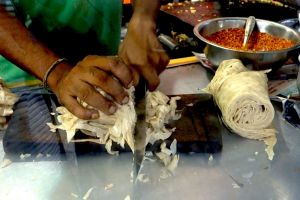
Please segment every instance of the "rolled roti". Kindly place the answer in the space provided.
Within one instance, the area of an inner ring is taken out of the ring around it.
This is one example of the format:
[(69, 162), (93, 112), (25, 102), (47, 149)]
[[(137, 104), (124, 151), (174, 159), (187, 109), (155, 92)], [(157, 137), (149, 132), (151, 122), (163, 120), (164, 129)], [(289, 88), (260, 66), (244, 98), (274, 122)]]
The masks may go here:
[[(222, 62), (218, 68), (215, 75), (210, 83), (204, 90), (213, 95), (216, 102), (222, 113), (222, 117), (225, 124), (234, 132), (246, 138), (264, 140), (265, 138), (274, 137), (276, 142), (275, 134), (276, 130), (271, 125), (274, 118), (275, 112), (268, 95), (267, 84), (268, 80), (266, 74), (267, 71), (250, 71), (244, 66), (240, 60), (236, 59), (230, 59)], [(272, 151), (269, 155), (269, 159), (273, 158)]]

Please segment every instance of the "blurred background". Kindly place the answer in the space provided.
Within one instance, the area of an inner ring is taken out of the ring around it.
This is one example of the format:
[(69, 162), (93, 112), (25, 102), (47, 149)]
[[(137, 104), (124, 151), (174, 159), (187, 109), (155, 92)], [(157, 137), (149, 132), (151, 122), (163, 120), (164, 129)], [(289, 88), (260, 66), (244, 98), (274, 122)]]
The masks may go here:
[[(219, 17), (233, 17), (231, 16), (242, 17), (255, 16), (256, 18), (269, 20), (284, 23), (289, 26), (297, 29), (299, 24), (298, 21), (297, 12), (300, 7), (300, 0), (218, 0), (220, 1), (212, 0), (191, 0), (187, 1), (179, 0), (162, 0), (162, 5), (160, 11), (158, 22), (158, 32), (159, 38), (171, 58), (185, 57), (186, 56), (192, 55), (192, 51), (201, 52), (205, 45), (194, 36), (193, 31), (193, 27), (198, 23), (204, 20)], [(126, 29), (126, 23), (129, 21), (132, 11), (130, 0), (124, 0), (123, 25)]]

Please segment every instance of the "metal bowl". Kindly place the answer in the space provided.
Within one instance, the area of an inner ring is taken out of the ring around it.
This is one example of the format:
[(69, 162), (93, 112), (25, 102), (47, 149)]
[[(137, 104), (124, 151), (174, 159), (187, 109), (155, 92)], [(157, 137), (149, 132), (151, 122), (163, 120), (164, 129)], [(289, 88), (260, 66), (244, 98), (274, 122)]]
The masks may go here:
[(224, 60), (235, 58), (242, 60), (245, 65), (251, 64), (254, 69), (261, 69), (274, 68), (282, 65), (290, 58), (294, 56), (298, 53), (298, 48), (300, 45), (300, 36), (298, 32), (284, 25), (274, 22), (260, 19), (256, 19), (256, 25), (255, 30), (262, 32), (268, 33), (275, 36), (291, 40), (295, 42), (295, 45), (291, 48), (273, 51), (258, 51), (252, 52), (232, 49), (221, 46), (214, 43), (206, 39), (205, 36), (207, 36), (221, 30), (231, 28), (244, 28), (247, 18), (237, 17), (226, 17), (224, 18), (217, 18), (204, 21), (198, 24), (194, 28), (194, 34), (201, 40), (206, 43), (206, 48), (205, 46), (204, 52), (207, 58), (213, 65), (217, 67)]
[(299, 33), (300, 33), (300, 26), (298, 18), (291, 18), (287, 19), (279, 21), (279, 23), (294, 29), (295, 30)]

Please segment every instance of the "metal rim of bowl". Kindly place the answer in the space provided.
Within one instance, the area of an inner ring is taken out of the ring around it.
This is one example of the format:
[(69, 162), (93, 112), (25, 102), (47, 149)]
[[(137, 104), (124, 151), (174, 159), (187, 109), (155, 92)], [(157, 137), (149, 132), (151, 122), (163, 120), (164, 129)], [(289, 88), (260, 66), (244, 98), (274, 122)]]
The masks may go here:
[(295, 30), (285, 25), (275, 22), (267, 20), (261, 19), (256, 18), (257, 21), (264, 21), (277, 26), (287, 29), (295, 34), (299, 39), (299, 41), (292, 47), (280, 50), (268, 51), (246, 51), (233, 49), (222, 46), (212, 42), (208, 40), (199, 33), (199, 29), (205, 25), (215, 21), (228, 20), (245, 20), (245, 22), (247, 18), (243, 17), (223, 17), (219, 18), (215, 18), (206, 20), (201, 22), (196, 25), (195, 26), (193, 30), (194, 34), (201, 40), (207, 44), (220, 48), (227, 50), (233, 51), (241, 53), (253, 53), (260, 54), (277, 53), (281, 53), (291, 51), (296, 49), (300, 47), (300, 34)]

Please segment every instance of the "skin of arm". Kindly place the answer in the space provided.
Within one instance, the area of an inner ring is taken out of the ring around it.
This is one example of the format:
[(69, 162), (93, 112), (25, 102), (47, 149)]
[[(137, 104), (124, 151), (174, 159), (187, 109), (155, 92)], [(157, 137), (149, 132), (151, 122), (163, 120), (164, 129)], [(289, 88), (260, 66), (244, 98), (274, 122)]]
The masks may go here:
[[(134, 13), (129, 24), (128, 34), (121, 46), (119, 53), (119, 57), (107, 57), (95, 55), (86, 56), (83, 60), (72, 66), (66, 62), (59, 63), (50, 74), (47, 81), (48, 85), (58, 98), (61, 104), (65, 106), (68, 110), (78, 117), (84, 119), (94, 119), (99, 117), (98, 109), (107, 114), (113, 114), (116, 110), (116, 104), (125, 104), (128, 100), (128, 95), (124, 88), (128, 88), (132, 82), (137, 85), (140, 73), (148, 82), (150, 90), (154, 90), (159, 83), (158, 75), (165, 67), (169, 61), (168, 57), (162, 48), (156, 37), (156, 19), (160, 4), (159, 0), (136, 0), (134, 3)], [(29, 32), (23, 24), (0, 7), (0, 54), (20, 67), (38, 78), (42, 80), (44, 75), (47, 70), (59, 57), (40, 42)], [(96, 88), (100, 88), (112, 97), (112, 99), (107, 99), (97, 92)], [(84, 108), (78, 103), (77, 98), (78, 98), (96, 109)]]
[[(59, 63), (48, 77), (48, 85), (58, 98), (61, 104), (65, 106), (69, 111), (80, 118), (84, 119), (99, 118), (98, 109), (108, 114), (113, 114), (116, 110), (116, 104), (123, 104), (128, 102), (128, 95), (123, 87), (128, 87), (132, 81), (132, 72), (117, 56), (108, 57), (93, 55), (88, 55), (74, 67), (66, 62)], [(0, 5), (0, 54), (23, 69), (42, 80), (44, 75), (47, 70), (59, 57), (56, 55), (34, 37), (18, 19), (8, 13)], [(78, 103), (77, 98), (87, 103), (96, 109), (92, 109), (84, 108)], [(104, 97), (95, 88), (100, 88), (112, 97), (112, 101)]]
[(123, 42), (120, 46), (119, 51), (119, 56), (124, 62), (126, 64), (132, 68), (135, 83), (138, 81), (140, 73), (146, 80), (150, 91), (155, 90), (158, 85), (160, 81), (158, 76), (165, 68), (169, 61), (169, 58), (159, 42), (156, 35), (156, 22), (160, 6), (160, 0), (135, 0), (133, 3), (134, 8), (134, 12), (128, 26), (128, 31)]

